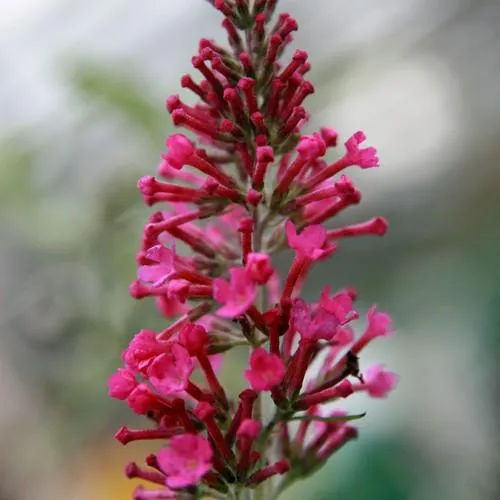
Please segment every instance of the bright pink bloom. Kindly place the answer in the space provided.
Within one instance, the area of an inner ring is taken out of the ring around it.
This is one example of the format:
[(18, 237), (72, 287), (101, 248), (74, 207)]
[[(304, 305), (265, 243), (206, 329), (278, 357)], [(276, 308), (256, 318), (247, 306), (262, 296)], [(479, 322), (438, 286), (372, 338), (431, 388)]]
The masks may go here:
[(334, 186), (337, 192), (337, 195), (345, 199), (357, 199), (360, 195), (359, 191), (356, 188), (352, 180), (346, 175), (341, 175), (340, 179), (334, 182)]
[(167, 137), (166, 144), (168, 151), (162, 156), (174, 169), (180, 169), (190, 160), (195, 150), (193, 143), (185, 136), (181, 134), (174, 134)]
[(267, 283), (273, 274), (274, 270), (271, 264), (270, 258), (268, 254), (261, 252), (250, 252), (247, 256), (247, 261), (245, 267), (247, 273), (251, 278), (255, 282), (260, 285), (263, 285)]
[(344, 346), (348, 345), (352, 343), (354, 339), (354, 332), (349, 326), (343, 326), (338, 328), (334, 339), (337, 346)]
[(323, 139), (317, 134), (310, 136), (302, 136), (300, 139), (296, 149), (300, 156), (306, 161), (311, 162), (324, 155), (326, 151), (326, 145)]
[(245, 376), (253, 389), (258, 391), (269, 390), (277, 386), (282, 381), (285, 374), (285, 367), (280, 357), (275, 354), (269, 353), (262, 347), (254, 349), (250, 357), (250, 369), (245, 370)]
[(358, 131), (345, 142), (345, 146), (347, 151), (345, 157), (351, 164), (360, 166), (362, 168), (367, 168), (379, 166), (379, 160), (377, 156), (377, 150), (373, 147), (363, 148), (359, 148), (359, 145), (366, 140), (366, 136), (362, 131)]
[(155, 245), (146, 252), (146, 258), (154, 262), (153, 264), (143, 265), (138, 268), (137, 276), (140, 281), (147, 283), (151, 283), (154, 287), (158, 287), (164, 284), (165, 282), (174, 271), (175, 255), (175, 248), (169, 249), (161, 245)]
[(334, 314), (340, 323), (344, 324), (358, 317), (357, 313), (353, 309), (353, 301), (351, 295), (346, 291), (341, 291), (335, 294), (331, 298), (329, 297), (330, 289), (328, 286), (323, 289), (319, 303), (320, 307), (330, 313)]
[(363, 336), (369, 337), (371, 340), (378, 337), (384, 337), (388, 336), (393, 333), (391, 317), (386, 313), (377, 311), (377, 308), (374, 304), (369, 310), (367, 314), (368, 325), (366, 330)]
[(134, 374), (130, 370), (122, 368), (119, 368), (116, 372), (109, 377), (108, 382), (108, 392), (111, 397), (122, 400), (125, 400), (137, 385), (137, 382)]
[(219, 277), (213, 281), (213, 295), (216, 301), (224, 305), (216, 311), (217, 316), (232, 318), (243, 314), (253, 305), (257, 293), (257, 289), (255, 284), (244, 268), (234, 267), (229, 270), (230, 278), (229, 282)]
[(189, 486), (197, 485), (205, 475), (211, 468), (212, 464), (213, 451), (208, 441), (200, 435), (188, 434), (174, 436), (170, 441), (169, 447), (161, 450), (157, 455), (158, 464), (161, 469), (167, 476), (166, 481), (167, 486), (174, 489), (183, 488)]
[(289, 247), (294, 249), (301, 257), (307, 258), (313, 260), (317, 260), (330, 254), (333, 250), (333, 248), (326, 246), (327, 236), (327, 231), (322, 225), (312, 225), (307, 227), (298, 235), (295, 226), (289, 219), (286, 224), (286, 233)]
[(156, 182), (154, 177), (152, 176), (143, 176), (138, 180), (137, 185), (138, 188), (140, 192), (144, 195), (150, 195), (154, 193), (155, 189)]
[(148, 368), (153, 361), (154, 357), (162, 353), (165, 345), (158, 341), (156, 332), (149, 330), (142, 330), (136, 334), (122, 354), (122, 358), (126, 365), (131, 370), (145, 374)]
[(191, 355), (195, 355), (196, 353), (203, 352), (208, 342), (208, 334), (206, 328), (203, 326), (198, 324), (188, 323), (183, 327), (179, 333), (179, 341), (187, 350)]
[(332, 147), (336, 146), (338, 138), (338, 134), (334, 129), (326, 127), (320, 129), (320, 133), (323, 140), (327, 146), (328, 147)]
[(150, 366), (148, 371), (149, 379), (154, 387), (163, 395), (166, 396), (182, 392), (186, 389), (189, 379), (194, 368), (194, 364), (187, 350), (179, 344), (175, 342), (170, 342), (166, 345), (164, 353), (156, 357)]
[(360, 389), (364, 388), (371, 397), (378, 398), (385, 398), (389, 392), (394, 389), (397, 383), (397, 375), (393, 372), (384, 370), (382, 364), (377, 364), (368, 368), (363, 375), (364, 383), (360, 388)]
[(336, 315), (323, 308), (321, 304), (314, 307), (308, 304), (299, 297), (292, 302), (291, 318), (291, 322), (294, 329), (297, 330), (302, 338), (310, 340), (320, 340), (318, 339), (331, 340), (336, 334), (340, 323)]
[(159, 403), (157, 396), (153, 392), (147, 385), (143, 384), (139, 384), (130, 394), (127, 399), (130, 408), (135, 412), (140, 415), (146, 415), (149, 411), (162, 408), (162, 407)]

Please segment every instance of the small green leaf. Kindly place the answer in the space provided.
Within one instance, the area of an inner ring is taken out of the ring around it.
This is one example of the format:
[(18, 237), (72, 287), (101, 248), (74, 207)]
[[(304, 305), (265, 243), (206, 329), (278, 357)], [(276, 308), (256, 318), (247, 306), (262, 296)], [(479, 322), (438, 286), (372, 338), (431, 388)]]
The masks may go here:
[(316, 421), (325, 422), (325, 423), (344, 422), (356, 420), (363, 418), (366, 414), (366, 412), (364, 413), (352, 415), (336, 416), (324, 417), (312, 415), (301, 415), (292, 417), (288, 420)]

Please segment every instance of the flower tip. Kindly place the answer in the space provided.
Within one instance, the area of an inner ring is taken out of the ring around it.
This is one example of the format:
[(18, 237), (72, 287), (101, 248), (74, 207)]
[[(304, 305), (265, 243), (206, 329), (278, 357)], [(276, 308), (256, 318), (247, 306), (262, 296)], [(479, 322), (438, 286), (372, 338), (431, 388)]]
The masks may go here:
[(246, 196), (246, 201), (251, 205), (255, 207), (259, 204), (263, 197), (262, 193), (252, 188), (250, 188)]
[(243, 90), (248, 90), (253, 89), (255, 85), (255, 81), (253, 78), (247, 77), (242, 77), (238, 82), (238, 87)]
[(384, 369), (383, 365), (377, 364), (369, 368), (368, 368), (363, 376), (365, 383), (366, 389), (369, 395), (374, 398), (385, 398), (396, 386), (398, 382), (398, 377), (396, 373)]
[(253, 350), (250, 359), (250, 368), (245, 371), (245, 377), (254, 391), (263, 391), (272, 389), (281, 383), (285, 375), (285, 367), (282, 360), (278, 355), (267, 352), (264, 348), (260, 347)]
[(308, 57), (308, 55), (307, 51), (302, 50), (298, 49), (299, 50), (296, 50), (292, 58), (293, 60), (301, 63), (305, 63)]
[(209, 443), (203, 436), (192, 434), (182, 434), (173, 437), (170, 442), (170, 446), (161, 450), (157, 455), (159, 468), (167, 475), (166, 484), (171, 488), (182, 488), (198, 484), (210, 469), (212, 464), (213, 451)]
[[(173, 168), (178, 169), (182, 168), (187, 161), (189, 161), (195, 150), (193, 143), (187, 137), (182, 134), (174, 134), (167, 137), (166, 144), (168, 150), (164, 157)], [(173, 120), (176, 125), (183, 122), (185, 114), (183, 110), (176, 109), (172, 113)]]
[(139, 190), (143, 195), (152, 195), (154, 190), (155, 180), (153, 176), (142, 176), (137, 182), (137, 187)]
[(256, 440), (261, 432), (262, 426), (259, 421), (248, 418), (243, 420), (238, 429), (237, 434), (238, 437), (244, 437), (248, 438), (252, 440)]
[(344, 398), (346, 398), (351, 395), (354, 391), (353, 385), (352, 384), (349, 380), (345, 379), (337, 385), (336, 388), (338, 392), (338, 396)]
[(359, 145), (366, 140), (366, 136), (363, 131), (358, 131), (350, 137), (345, 143), (346, 151), (346, 158), (352, 165), (356, 165), (362, 168), (370, 168), (379, 166), (379, 159), (377, 155), (377, 151), (375, 147), (360, 148)]
[(175, 110), (180, 108), (182, 104), (179, 95), (172, 95), (167, 98), (165, 105), (167, 110), (170, 114)]
[(256, 154), (258, 163), (259, 162), (264, 162), (268, 163), (274, 161), (274, 155), (273, 150), (271, 146), (263, 145), (265, 146), (261, 146), (257, 147), (257, 152)]
[(338, 134), (334, 129), (326, 127), (324, 127), (320, 129), (320, 134), (327, 147), (335, 147), (337, 144), (338, 138)]
[(135, 388), (137, 384), (136, 378), (132, 372), (124, 368), (119, 368), (116, 372), (109, 377), (108, 382), (108, 390), (109, 396), (116, 399), (123, 400), (127, 399), (130, 394)]
[(191, 355), (202, 352), (207, 344), (208, 342), (208, 334), (206, 328), (203, 326), (198, 324), (188, 323), (180, 330), (179, 334), (179, 340), (180, 344), (184, 346)]
[(122, 444), (125, 445), (129, 442), (130, 438), (130, 434), (129, 430), (126, 426), (122, 426), (115, 434), (114, 438)]
[(135, 462), (129, 462), (125, 467), (124, 473), (127, 478), (132, 479), (138, 477), (139, 472), (139, 468)]
[(373, 233), (377, 235), (382, 236), (386, 234), (388, 227), (388, 223), (386, 219), (382, 217), (376, 217), (373, 221), (372, 225)]
[(316, 134), (311, 136), (304, 136), (300, 139), (298, 144), (296, 148), (298, 155), (306, 161), (312, 162), (322, 156), (326, 153), (326, 142), (318, 135)]
[(139, 300), (147, 296), (147, 294), (144, 285), (143, 285), (137, 280), (133, 282), (132, 282), (129, 287), (129, 295), (133, 298), (137, 300)]

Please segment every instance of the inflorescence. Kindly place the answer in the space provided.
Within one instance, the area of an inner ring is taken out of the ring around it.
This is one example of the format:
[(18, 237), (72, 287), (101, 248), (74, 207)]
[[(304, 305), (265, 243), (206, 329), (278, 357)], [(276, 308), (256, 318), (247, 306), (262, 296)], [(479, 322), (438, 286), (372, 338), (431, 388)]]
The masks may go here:
[[(200, 40), (198, 53), (191, 61), (203, 78), (199, 82), (184, 74), (180, 84), (198, 99), (192, 106), (175, 94), (165, 104), (175, 124), (194, 132), (196, 142), (182, 134), (168, 136), (157, 177), (142, 177), (137, 184), (147, 206), (162, 204), (145, 225), (137, 258), (137, 279), (129, 289), (135, 299), (154, 297), (159, 311), (170, 323), (163, 331), (140, 330), (123, 353), (124, 366), (109, 378), (109, 395), (127, 402), (133, 411), (148, 418), (150, 425), (142, 429), (121, 428), (116, 435), (117, 441), (158, 440), (166, 446), (145, 458), (146, 468), (131, 462), (125, 475), (155, 484), (154, 489), (137, 488), (135, 500), (174, 498), (275, 498), (286, 486), (320, 468), (330, 456), (358, 434), (350, 422), (360, 417), (324, 405), (363, 391), (376, 398), (384, 397), (396, 384), (396, 375), (378, 364), (360, 372), (359, 354), (372, 340), (392, 334), (390, 317), (373, 306), (369, 309), (365, 331), (357, 338), (351, 325), (359, 316), (353, 307), (358, 294), (351, 288), (332, 293), (326, 286), (316, 302), (308, 303), (299, 296), (311, 267), (332, 256), (342, 238), (385, 234), (388, 224), (380, 216), (364, 222), (330, 230), (323, 225), (345, 209), (360, 202), (361, 194), (344, 172), (348, 167), (375, 168), (379, 162), (374, 147), (362, 147), (366, 137), (361, 130), (345, 141), (342, 156), (331, 163), (324, 156), (338, 144), (338, 134), (329, 127), (307, 136), (300, 133), (310, 118), (302, 103), (315, 89), (306, 76), (310, 69), (307, 52), (298, 49), (288, 62), (280, 62), (298, 24), (287, 12), (274, 17), (277, 0), (216, 0), (211, 2), (224, 16), (222, 25), (227, 33), (230, 50), (209, 39)], [(250, 349), (249, 363), (242, 370), (248, 386), (233, 400), (217, 375), (221, 356), (239, 345)], [(294, 260), (286, 276), (280, 277), (273, 265), (273, 256), (288, 248), (294, 251)]]

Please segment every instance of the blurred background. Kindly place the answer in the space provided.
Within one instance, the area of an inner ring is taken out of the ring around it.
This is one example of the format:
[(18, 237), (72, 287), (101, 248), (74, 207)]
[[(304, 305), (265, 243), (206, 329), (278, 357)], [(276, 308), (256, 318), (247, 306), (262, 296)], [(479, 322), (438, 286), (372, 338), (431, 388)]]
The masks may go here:
[[(383, 168), (353, 174), (365, 197), (362, 205), (346, 214), (345, 221), (356, 221), (380, 214), (392, 222), (386, 238), (347, 241), (333, 260), (312, 275), (305, 293), (312, 300), (327, 282), (338, 288), (351, 283), (359, 289), (362, 311), (374, 302), (393, 315), (398, 336), (370, 347), (362, 363), (379, 360), (400, 374), (400, 385), (387, 401), (358, 398), (353, 409), (369, 412), (360, 423), (361, 438), (337, 455), (318, 475), (291, 491), (287, 498), (373, 500), (492, 500), (500, 498), (499, 410), (500, 358), (500, 169), (500, 2), (496, 0), (281, 0), (281, 9), (293, 13), (301, 27), (294, 46), (310, 51), (316, 94), (308, 101), (314, 117), (309, 130), (326, 125), (336, 127), (344, 137), (361, 128), (379, 151)], [(111, 438), (118, 426), (133, 423), (133, 415), (121, 404), (106, 397), (106, 377), (118, 366), (121, 349), (137, 329), (162, 325), (151, 304), (133, 302), (126, 290), (135, 273), (134, 255), (146, 213), (135, 187), (137, 177), (153, 173), (171, 125), (163, 103), (168, 95), (178, 92), (180, 73), (191, 72), (190, 59), (201, 36), (223, 40), (219, 15), (205, 0), (139, 2), (125, 1), (1, 0), (0, 33), (0, 327), (0, 500), (126, 500), (135, 486), (121, 476), (124, 464), (147, 453), (139, 446), (122, 447)]]

